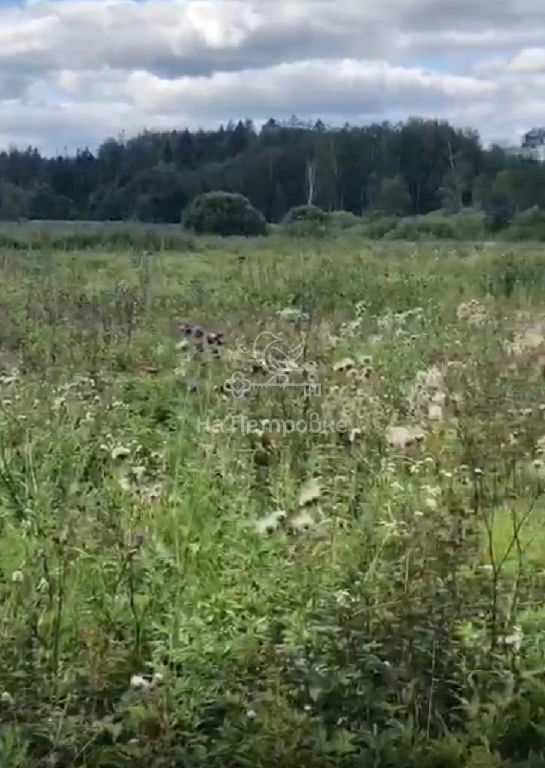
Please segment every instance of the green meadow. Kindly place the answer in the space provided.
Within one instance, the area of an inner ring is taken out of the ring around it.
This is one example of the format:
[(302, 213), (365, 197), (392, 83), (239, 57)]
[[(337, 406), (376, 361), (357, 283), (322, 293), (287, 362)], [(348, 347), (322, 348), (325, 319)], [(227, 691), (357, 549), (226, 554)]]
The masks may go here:
[[(8, 238), (0, 251), (0, 763), (3, 768), (41, 767), (266, 768), (516, 768), (545, 766), (545, 498), (545, 253), (540, 243), (370, 241), (349, 230), (329, 237), (201, 238), (173, 233), (152, 249), (123, 243), (61, 248), (58, 242), (15, 248)], [(258, 337), (266, 344), (261, 357), (253, 346)]]

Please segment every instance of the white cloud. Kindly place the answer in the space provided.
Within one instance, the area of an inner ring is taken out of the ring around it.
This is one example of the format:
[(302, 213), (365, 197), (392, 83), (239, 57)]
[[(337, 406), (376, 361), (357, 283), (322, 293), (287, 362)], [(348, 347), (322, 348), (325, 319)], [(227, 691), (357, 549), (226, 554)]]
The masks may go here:
[(511, 60), (507, 69), (511, 72), (516, 73), (522, 73), (545, 72), (545, 47), (539, 48), (528, 48), (521, 51)]
[(61, 140), (70, 147), (98, 141), (125, 128), (128, 133), (146, 127), (173, 127), (217, 124), (230, 118), (282, 116), (322, 117), (326, 120), (397, 119), (411, 115), (439, 116), (464, 124), (473, 123), (487, 136), (496, 138), (500, 130), (508, 140), (540, 117), (539, 75), (545, 71), (545, 4), (540, 0), (381, 0), (170, 0), (32, 0), (23, 5), (0, 6), (0, 114), (3, 137), (18, 143), (34, 142), (52, 152)]
[(461, 100), (491, 97), (496, 91), (495, 84), (482, 79), (430, 72), (419, 68), (395, 67), (383, 61), (344, 60), (300, 62), (280, 65), (263, 70), (245, 70), (238, 72), (218, 72), (209, 77), (163, 78), (141, 69), (127, 75), (122, 69), (80, 72), (64, 70), (55, 78), (55, 85), (69, 95), (85, 93), (87, 99), (131, 104), (148, 113), (178, 112), (180, 103), (193, 114), (215, 119), (231, 114), (235, 104), (243, 115), (268, 115), (279, 108), (288, 115), (299, 110), (314, 113), (327, 112), (339, 115), (362, 114), (376, 110), (377, 103), (387, 109), (389, 102), (400, 108), (443, 103), (454, 97)]

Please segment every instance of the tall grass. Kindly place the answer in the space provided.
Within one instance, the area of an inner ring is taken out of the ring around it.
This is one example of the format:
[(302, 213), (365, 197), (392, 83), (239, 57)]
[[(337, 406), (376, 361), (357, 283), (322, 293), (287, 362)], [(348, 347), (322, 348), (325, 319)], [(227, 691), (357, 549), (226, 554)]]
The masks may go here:
[[(544, 764), (545, 744), (541, 724), (544, 697), (543, 646), (542, 455), (545, 431), (540, 344), (542, 254), (538, 247), (364, 243), (349, 231), (333, 239), (197, 240), (193, 248), (137, 250), (133, 241), (112, 248), (0, 250), (0, 765), (5, 766), (357, 766), (449, 768)], [(314, 368), (322, 387), (321, 397), (305, 399), (300, 388), (257, 387), (243, 400), (233, 399), (224, 385), (239, 370), (254, 384), (268, 380), (251, 359), (254, 338), (265, 330), (281, 336), (284, 350), (304, 344), (304, 377)], [(200, 335), (179, 335), (179, 323), (225, 333), (223, 345), (199, 344)], [(318, 432), (290, 426), (317, 418), (326, 426), (345, 421), (348, 429)], [(240, 430), (241, 419), (256, 421), (253, 430)], [(423, 440), (401, 439), (419, 427)], [(284, 434), (266, 421), (290, 425)], [(518, 343), (514, 357), (505, 345)]]

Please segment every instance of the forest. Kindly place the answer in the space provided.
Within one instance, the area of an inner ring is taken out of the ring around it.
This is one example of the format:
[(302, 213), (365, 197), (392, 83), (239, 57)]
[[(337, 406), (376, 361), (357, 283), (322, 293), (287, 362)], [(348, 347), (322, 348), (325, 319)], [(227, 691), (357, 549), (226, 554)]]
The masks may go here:
[(107, 138), (95, 153), (84, 147), (73, 156), (45, 157), (36, 148), (12, 149), (0, 153), (0, 221), (47, 220), (119, 220), (165, 223), (180, 223), (182, 212), (197, 194), (215, 190), (243, 193), (269, 222), (279, 222), (293, 206), (312, 203), (327, 211), (344, 210), (360, 215), (376, 210), (394, 216), (418, 215), (441, 209), (450, 214), (466, 209), (520, 212), (536, 206), (545, 207), (545, 166), (496, 146), (485, 148), (476, 130), (454, 128), (446, 122), (413, 118), (398, 124), (385, 123), (362, 126), (327, 127), (322, 121), (307, 124), (294, 117), (284, 122), (270, 119), (258, 130), (250, 120), (232, 122), (215, 130), (174, 130), (167, 132), (146, 131), (134, 138)]

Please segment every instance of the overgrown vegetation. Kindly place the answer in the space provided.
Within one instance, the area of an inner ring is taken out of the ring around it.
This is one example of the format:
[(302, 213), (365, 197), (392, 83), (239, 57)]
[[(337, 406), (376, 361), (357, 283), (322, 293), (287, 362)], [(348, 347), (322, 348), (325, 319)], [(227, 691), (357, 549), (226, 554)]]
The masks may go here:
[[(545, 462), (545, 406), (542, 399), (545, 322), (542, 306), (545, 259), (541, 248), (524, 245), (366, 243), (349, 228), (333, 238), (197, 240), (198, 252), (119, 250), (0, 250), (0, 763), (2, 767), (237, 766), (424, 768), (537, 768), (545, 764), (544, 707), (543, 527)], [(245, 377), (254, 386), (271, 380), (253, 354), (254, 339), (265, 331), (280, 336), (274, 353), (290, 350), (299, 363), (289, 382), (321, 385), (321, 392), (297, 387), (237, 388)]]
[[(246, 224), (246, 202), (244, 212), (234, 217), (214, 217), (215, 226), (210, 219), (210, 228), (221, 226), (227, 234), (242, 236), (252, 229), (257, 233), (274, 232), (307, 239), (344, 240), (348, 237), (361, 243), (370, 240), (406, 240), (414, 242), (449, 240), (464, 242), (484, 242), (492, 240), (504, 242), (529, 241), (545, 242), (545, 212), (537, 207), (513, 216), (509, 224), (498, 229), (482, 212), (472, 210), (448, 215), (440, 211), (417, 217), (404, 217), (388, 216), (379, 211), (360, 217), (346, 211), (324, 212), (314, 206), (310, 209), (318, 211), (318, 216), (291, 221), (290, 217), (278, 225), (265, 225), (261, 215), (251, 211)], [(157, 225), (134, 222), (36, 222), (19, 223), (0, 223), (0, 247), (16, 250), (49, 250), (122, 249), (165, 251), (200, 251), (209, 247), (217, 248), (217, 241), (194, 237), (189, 229), (185, 230), (178, 225)], [(295, 209), (297, 217), (300, 211), (307, 211), (307, 205)]]

